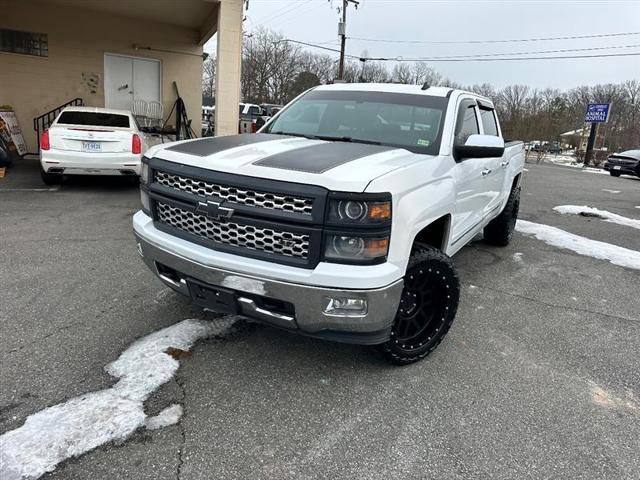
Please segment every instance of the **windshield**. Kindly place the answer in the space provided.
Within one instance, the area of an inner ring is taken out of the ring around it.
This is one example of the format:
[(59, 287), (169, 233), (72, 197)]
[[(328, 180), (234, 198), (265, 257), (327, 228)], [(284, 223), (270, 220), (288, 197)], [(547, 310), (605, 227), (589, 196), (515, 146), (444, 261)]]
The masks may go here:
[(119, 114), (78, 111), (64, 111), (57, 120), (57, 124), (68, 124), (75, 125), (96, 126), (113, 127), (128, 128), (130, 125), (128, 116)]
[(267, 128), (266, 133), (290, 134), (357, 142), (361, 141), (401, 147), (417, 153), (438, 154), (444, 113), (448, 99), (443, 97), (382, 92), (314, 90), (306, 94), (283, 110)]
[(633, 158), (639, 160), (640, 160), (640, 150), (630, 150), (622, 152), (611, 155), (614, 157), (622, 157)]

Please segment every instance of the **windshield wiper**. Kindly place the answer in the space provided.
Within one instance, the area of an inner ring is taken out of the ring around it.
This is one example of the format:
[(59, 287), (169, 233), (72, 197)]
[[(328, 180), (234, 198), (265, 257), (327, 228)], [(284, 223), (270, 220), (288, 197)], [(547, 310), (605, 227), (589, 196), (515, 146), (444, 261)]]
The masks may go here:
[(310, 139), (315, 139), (316, 137), (312, 135), (303, 134), (299, 133), (288, 132), (280, 131), (277, 131), (273, 132), (268, 132), (275, 135), (291, 136), (298, 137), (300, 137)]
[(275, 135), (279, 135), (299, 137), (310, 139), (315, 140), (313, 139), (328, 141), (350, 142), (357, 143), (369, 144), (374, 145), (382, 145), (382, 143), (378, 141), (359, 139), (348, 136), (339, 136), (317, 135), (296, 133), (290, 132), (280, 131), (270, 132), (270, 133)]
[(348, 142), (368, 144), (375, 145), (381, 145), (382, 143), (378, 141), (359, 139), (348, 136), (337, 137), (320, 135), (314, 136), (314, 138), (322, 140), (331, 141), (335, 141)]

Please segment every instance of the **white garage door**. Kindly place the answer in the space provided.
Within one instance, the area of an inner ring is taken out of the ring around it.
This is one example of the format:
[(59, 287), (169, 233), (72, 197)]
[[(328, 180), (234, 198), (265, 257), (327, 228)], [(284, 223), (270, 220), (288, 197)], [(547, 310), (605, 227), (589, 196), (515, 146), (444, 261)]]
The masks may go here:
[(105, 108), (130, 109), (134, 100), (161, 101), (161, 63), (157, 60), (111, 54), (105, 54), (104, 61)]

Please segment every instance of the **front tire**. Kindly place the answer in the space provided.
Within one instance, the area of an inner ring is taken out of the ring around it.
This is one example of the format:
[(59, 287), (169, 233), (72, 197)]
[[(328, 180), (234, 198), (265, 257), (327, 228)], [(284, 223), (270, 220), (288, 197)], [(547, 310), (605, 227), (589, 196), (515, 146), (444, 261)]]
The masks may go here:
[(514, 232), (519, 211), (520, 195), (521, 188), (517, 187), (512, 189), (507, 202), (502, 212), (484, 228), (484, 238), (487, 243), (498, 246), (506, 246), (509, 244)]
[(460, 289), (457, 274), (451, 258), (438, 249), (431, 247), (422, 247), (414, 252), (410, 259), (404, 279), (404, 287), (400, 303), (392, 328), (390, 340), (377, 347), (387, 361), (397, 365), (407, 365), (418, 361), (429, 355), (442, 341), (454, 320), (459, 300)]
[(45, 172), (43, 168), (41, 167), (40, 169), (41, 177), (43, 181), (45, 184), (50, 186), (54, 185), (58, 185), (62, 183), (62, 174), (50, 173)]

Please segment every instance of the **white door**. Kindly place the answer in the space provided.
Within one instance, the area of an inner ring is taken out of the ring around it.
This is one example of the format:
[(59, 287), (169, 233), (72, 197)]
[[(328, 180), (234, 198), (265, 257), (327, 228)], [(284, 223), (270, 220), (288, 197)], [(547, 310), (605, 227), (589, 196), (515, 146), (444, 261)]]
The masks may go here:
[[(502, 157), (491, 157), (485, 159), (486, 167), (491, 170), (486, 179), (485, 189), (488, 193), (488, 203), (485, 215), (493, 215), (501, 204), (503, 199), (502, 194), (504, 190), (507, 163), (504, 159), (506, 158), (504, 153)], [(479, 104), (480, 122), (483, 134), (500, 137), (495, 114), (493, 108)]]
[(119, 109), (129, 109), (133, 98), (132, 59), (124, 56), (105, 54), (104, 65), (104, 79), (105, 107)]
[(161, 101), (161, 67), (159, 61), (111, 54), (105, 54), (104, 65), (104, 81), (105, 107), (110, 108), (130, 110), (133, 101), (139, 99), (147, 101)]
[(148, 101), (160, 101), (160, 62), (156, 60), (152, 60), (137, 58), (133, 58), (133, 98)]
[[(457, 194), (454, 221), (452, 227), (452, 233), (453, 245), (476, 229), (482, 221), (490, 203), (489, 193), (490, 189), (487, 182), (487, 177), (490, 172), (489, 163), (485, 158), (470, 158), (468, 159), (458, 159), (455, 169), (455, 176), (457, 188)], [(454, 141), (463, 144), (470, 135), (481, 133), (480, 132), (475, 99), (463, 99), (459, 106)]]

